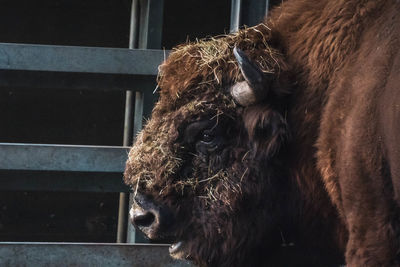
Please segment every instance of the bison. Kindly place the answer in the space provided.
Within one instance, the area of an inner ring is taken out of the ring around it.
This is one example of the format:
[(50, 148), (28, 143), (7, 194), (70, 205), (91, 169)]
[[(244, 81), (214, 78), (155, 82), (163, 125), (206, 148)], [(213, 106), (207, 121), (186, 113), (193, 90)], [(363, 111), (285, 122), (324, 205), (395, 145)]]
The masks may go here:
[(236, 33), (178, 46), (161, 66), (158, 79), (160, 97), (149, 120), (130, 151), (124, 176), (125, 182), (132, 187), (134, 202), (130, 213), (133, 224), (150, 239), (171, 241), (170, 254), (175, 258), (188, 259), (201, 266), (336, 266), (344, 263), (348, 266), (394, 266), (400, 264), (400, 105), (400, 2), (393, 0), (288, 0), (270, 12), (269, 19), (254, 27), (244, 28)]

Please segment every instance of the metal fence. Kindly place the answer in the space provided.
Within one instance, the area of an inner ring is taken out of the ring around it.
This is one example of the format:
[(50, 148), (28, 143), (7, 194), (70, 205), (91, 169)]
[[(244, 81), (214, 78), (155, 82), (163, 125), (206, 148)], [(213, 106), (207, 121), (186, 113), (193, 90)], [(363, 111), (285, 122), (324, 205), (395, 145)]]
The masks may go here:
[[(0, 143), (0, 186), (2, 190), (70, 191), (93, 192), (120, 192), (117, 243), (137, 243), (140, 239), (128, 223), (129, 190), (122, 182), (122, 174), (128, 151), (128, 147), (136, 133), (141, 129), (143, 117), (150, 114), (155, 98), (153, 92), (158, 65), (164, 60), (168, 52), (160, 50), (164, 0), (132, 0), (129, 48), (125, 49), (18, 44), (0, 43), (0, 89), (10, 87), (35, 89), (40, 88), (79, 90), (96, 88), (98, 90), (126, 90), (126, 101), (124, 139), (121, 147), (23, 144)], [(184, 266), (185, 263), (171, 261), (166, 246), (148, 245), (37, 243), (4, 243), (0, 244), (0, 266), (178, 266)], [(246, 0), (231, 0), (231, 31), (236, 31), (241, 24), (254, 25), (267, 13), (268, 1)]]

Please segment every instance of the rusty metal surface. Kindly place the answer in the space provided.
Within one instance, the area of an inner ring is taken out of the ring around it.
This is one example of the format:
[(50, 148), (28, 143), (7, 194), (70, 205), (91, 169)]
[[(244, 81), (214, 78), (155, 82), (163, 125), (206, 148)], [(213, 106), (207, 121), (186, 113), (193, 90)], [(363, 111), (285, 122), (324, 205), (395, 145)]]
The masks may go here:
[(187, 262), (174, 260), (169, 256), (168, 249), (168, 245), (156, 245), (148, 244), (136, 245), (120, 244), (58, 243), (0, 243), (0, 266), (5, 267), (30, 267), (65, 266), (86, 267), (90, 266), (101, 267), (112, 267), (116, 266), (123, 267), (143, 267), (185, 267), (193, 266)]

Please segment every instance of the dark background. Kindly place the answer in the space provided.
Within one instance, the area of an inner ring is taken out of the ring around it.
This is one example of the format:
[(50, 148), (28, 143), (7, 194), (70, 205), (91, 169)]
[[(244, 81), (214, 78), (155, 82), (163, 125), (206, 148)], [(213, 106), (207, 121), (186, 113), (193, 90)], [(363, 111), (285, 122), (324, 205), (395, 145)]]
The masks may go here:
[[(0, 142), (96, 145), (122, 145), (125, 96), (125, 92), (89, 90), (87, 91), (33, 90), (9, 88), (0, 90)], [(0, 0), (0, 42), (61, 45), (110, 47), (127, 48), (129, 39), (130, 0), (36, 0)], [(5, 192), (0, 189), (0, 241), (58, 241), (81, 242), (115, 242), (116, 236), (119, 193), (33, 192)], [(229, 32), (230, 0), (172, 0), (164, 2), (163, 34), (162, 45), (166, 50), (187, 40)]]

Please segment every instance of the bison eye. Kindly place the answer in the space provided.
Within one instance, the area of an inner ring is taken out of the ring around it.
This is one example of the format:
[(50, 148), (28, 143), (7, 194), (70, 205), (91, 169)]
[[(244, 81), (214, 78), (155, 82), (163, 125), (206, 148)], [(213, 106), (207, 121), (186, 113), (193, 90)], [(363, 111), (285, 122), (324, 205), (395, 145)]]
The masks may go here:
[(223, 146), (224, 144), (224, 140), (221, 135), (221, 132), (219, 131), (215, 128), (211, 129), (204, 130), (199, 136), (198, 139), (196, 146), (196, 150), (202, 154), (206, 154), (216, 152), (220, 150)]
[(207, 143), (211, 143), (214, 139), (215, 137), (213, 133), (212, 133), (208, 130), (207, 130), (203, 132), (201, 139), (202, 142)]

